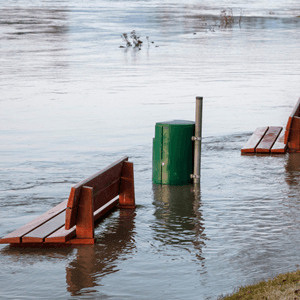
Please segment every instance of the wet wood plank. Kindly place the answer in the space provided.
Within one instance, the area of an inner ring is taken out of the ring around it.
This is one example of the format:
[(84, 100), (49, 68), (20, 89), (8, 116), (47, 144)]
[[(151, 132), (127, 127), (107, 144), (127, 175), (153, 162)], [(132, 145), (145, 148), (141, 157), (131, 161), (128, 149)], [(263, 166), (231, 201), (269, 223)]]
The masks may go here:
[(120, 186), (119, 199), (120, 208), (135, 208), (135, 197), (134, 180), (134, 176), (133, 163), (129, 162), (124, 162), (122, 172), (121, 182)]
[(254, 153), (257, 146), (262, 139), (269, 128), (269, 127), (265, 126), (267, 127), (258, 127), (241, 150), (242, 153)]
[(120, 185), (120, 178), (118, 178), (118, 179), (108, 186), (97, 193), (94, 193), (93, 195), (94, 207), (94, 211), (98, 210), (100, 207), (104, 205), (108, 202), (115, 197), (119, 195)]
[(93, 216), (94, 212), (93, 193), (93, 188), (84, 186), (82, 189), (80, 200), (77, 217), (76, 224), (76, 237), (79, 238), (85, 239), (94, 238), (94, 221)]
[(95, 221), (104, 215), (112, 209), (117, 205), (118, 205), (119, 201), (119, 196), (117, 196), (111, 200), (107, 203), (94, 212), (94, 221)]
[[(300, 117), (300, 98), (299, 98), (290, 115), (287, 123), (286, 128), (284, 142), (286, 145), (291, 139), (290, 134), (293, 127), (294, 116), (295, 117)], [(292, 139), (294, 138), (293, 136)]]
[(285, 142), (285, 132), (286, 131), (282, 130), (279, 135), (272, 148), (271, 149), (271, 153), (285, 153), (287, 148), (287, 144)]
[(48, 221), (52, 218), (64, 211), (65, 211), (67, 203), (67, 199), (65, 201), (59, 204), (45, 213), (26, 224), (9, 234), (4, 237), (4, 238), (0, 239), (0, 243), (21, 243), (21, 238), (41, 225)]
[(51, 219), (49, 221), (38, 227), (29, 233), (25, 235), (21, 238), (22, 243), (40, 243), (44, 242), (44, 239), (51, 234), (65, 225), (65, 214), (63, 210), (63, 212)]
[(290, 116), (287, 123), (285, 133), (284, 139), (284, 143), (287, 144), (289, 139), (289, 136), (290, 132), (293, 119), (294, 118)]
[(282, 127), (277, 127), (274, 126), (270, 127), (256, 148), (256, 153), (270, 153), (270, 151), (277, 138), (282, 130)]
[[(124, 157), (118, 160), (107, 167), (98, 172), (84, 180), (72, 187), (69, 198), (67, 206), (68, 210), (66, 214), (66, 220), (65, 227), (67, 230), (74, 226), (76, 222), (76, 217), (79, 203), (80, 199), (80, 193), (83, 186), (92, 187), (94, 191), (94, 195), (96, 195), (100, 192), (105, 189), (114, 182), (121, 177), (122, 168), (123, 166), (123, 162), (128, 160), (128, 156), (124, 156)], [(97, 204), (94, 209), (97, 209)]]
[(288, 144), (289, 151), (294, 152), (299, 152), (300, 148), (300, 118), (295, 116), (294, 118), (293, 116), (292, 124), (289, 132), (289, 136), (287, 146)]
[(76, 236), (76, 226), (75, 226), (68, 230), (66, 230), (64, 226), (62, 227), (47, 237), (45, 239), (44, 243), (64, 243), (70, 240), (74, 237)]
[(78, 206), (79, 202), (80, 192), (80, 188), (84, 186), (92, 187), (94, 190), (94, 194), (108, 186), (112, 182), (121, 177), (123, 162), (128, 160), (128, 156), (124, 156), (124, 157), (111, 164), (107, 167), (98, 172), (84, 180), (80, 182), (73, 187), (69, 197), (67, 207), (71, 208), (75, 206)]
[(300, 98), (299, 98), (296, 104), (293, 109), (292, 114), (291, 112), (290, 117), (296, 117), (294, 116), (299, 117), (300, 117)]

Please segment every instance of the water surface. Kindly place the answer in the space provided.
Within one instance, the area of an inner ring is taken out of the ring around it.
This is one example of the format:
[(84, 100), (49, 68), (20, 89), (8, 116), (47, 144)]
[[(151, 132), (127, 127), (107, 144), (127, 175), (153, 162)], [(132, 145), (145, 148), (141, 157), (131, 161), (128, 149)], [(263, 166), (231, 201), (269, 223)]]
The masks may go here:
[[(126, 213), (117, 210), (96, 227), (96, 245), (70, 248), (26, 249), (0, 245), (0, 283), (2, 299), (181, 299), (216, 299), (219, 295), (232, 292), (236, 287), (296, 269), (299, 262), (299, 205), (300, 157), (297, 153), (278, 156), (241, 156), (240, 150), (257, 126), (284, 126), (299, 96), (300, 4), (296, 1), (204, 1), (81, 1), (38, 1), (20, 0), (3, 2), (0, 13), (1, 98), (0, 103), (0, 237), (4, 236), (67, 198), (71, 186), (126, 154), (134, 164), (137, 209)], [(194, 120), (195, 96), (204, 96), (203, 134), (201, 187), (152, 185), (152, 141), (156, 122), (174, 119)], [(144, 43), (141, 49), (118, 48), (125, 45), (120, 36), (136, 29)], [(224, 24), (220, 18), (221, 11), (231, 9), (234, 17), (234, 23)]]

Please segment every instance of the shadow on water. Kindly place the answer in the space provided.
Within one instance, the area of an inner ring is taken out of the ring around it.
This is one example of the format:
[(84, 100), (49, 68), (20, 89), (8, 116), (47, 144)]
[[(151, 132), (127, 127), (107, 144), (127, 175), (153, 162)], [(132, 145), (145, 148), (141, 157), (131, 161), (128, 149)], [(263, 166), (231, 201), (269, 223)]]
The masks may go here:
[(300, 184), (300, 153), (289, 153), (285, 165), (285, 181), (287, 184), (288, 189), (287, 192), (288, 201), (284, 203), (289, 206), (288, 212), (290, 219), (294, 221), (295, 228), (299, 228), (300, 224), (299, 223), (299, 214), (300, 210), (299, 206)]
[(203, 262), (202, 249), (205, 245), (205, 241), (207, 238), (204, 232), (205, 228), (201, 208), (201, 192), (199, 186), (187, 185), (181, 186), (159, 185), (153, 184), (154, 202), (155, 210), (154, 214), (157, 220), (156, 224), (153, 228), (155, 235), (154, 239), (160, 243), (162, 247), (172, 247), (184, 249), (194, 255), (198, 261), (202, 261), (201, 265), (203, 266)]
[(285, 179), (287, 183), (290, 187), (293, 186), (293, 190), (298, 184), (300, 188), (300, 154), (298, 153), (290, 153), (286, 162), (285, 167), (286, 171), (286, 175)]
[[(72, 246), (68, 245), (60, 246), (48, 246), (43, 245), (39, 246), (19, 247), (7, 246), (1, 250), (1, 255), (6, 257), (6, 261), (20, 264), (26, 267), (40, 262), (43, 263), (46, 261), (55, 263), (59, 260), (66, 262), (70, 261), (66, 267), (66, 283), (67, 291), (73, 296), (79, 296), (96, 291), (95, 287), (101, 285), (100, 278), (112, 273), (119, 271), (119, 264), (118, 260), (125, 260), (129, 258), (136, 246), (134, 237), (135, 233), (135, 218), (136, 214), (134, 209), (124, 209), (119, 211), (119, 217), (106, 231), (99, 234), (95, 233), (96, 243), (93, 245)], [(97, 233), (97, 228), (101, 221), (94, 227)]]
[(76, 257), (66, 268), (66, 275), (67, 289), (71, 294), (73, 296), (79, 296), (87, 293), (88, 292), (93, 292), (92, 288), (101, 285), (99, 279), (109, 274), (119, 271), (118, 260), (126, 260), (133, 251), (136, 246), (134, 237), (135, 231), (135, 218), (136, 214), (134, 209), (125, 209), (120, 211), (120, 215), (117, 223), (111, 227), (109, 231), (105, 233), (101, 239), (96, 237), (96, 245), (77, 246), (77, 252)]

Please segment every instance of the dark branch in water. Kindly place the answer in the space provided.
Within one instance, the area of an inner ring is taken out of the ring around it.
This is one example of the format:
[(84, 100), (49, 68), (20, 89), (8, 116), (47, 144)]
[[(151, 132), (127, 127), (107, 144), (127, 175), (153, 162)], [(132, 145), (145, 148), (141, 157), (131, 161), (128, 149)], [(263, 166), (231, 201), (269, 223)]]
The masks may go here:
[[(140, 50), (143, 43), (143, 40), (142, 42), (139, 35), (134, 29), (130, 34), (129, 38), (127, 33), (123, 33), (121, 36), (121, 37), (126, 44), (126, 47), (130, 47), (137, 48)], [(149, 36), (146, 36), (146, 38), (148, 42), (148, 47), (150, 46), (149, 41)], [(120, 48), (124, 48), (124, 46), (120, 46)]]

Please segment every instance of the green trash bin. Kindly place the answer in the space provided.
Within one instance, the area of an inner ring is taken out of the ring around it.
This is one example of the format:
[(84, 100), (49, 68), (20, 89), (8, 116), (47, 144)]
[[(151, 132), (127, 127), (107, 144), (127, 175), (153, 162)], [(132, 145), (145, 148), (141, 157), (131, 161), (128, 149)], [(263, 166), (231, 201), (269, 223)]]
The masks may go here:
[(194, 153), (192, 137), (195, 133), (195, 122), (182, 120), (173, 120), (169, 121), (156, 123), (155, 130), (155, 136), (153, 140), (153, 183), (173, 185), (183, 185), (193, 182), (189, 175), (193, 174), (193, 153)]

